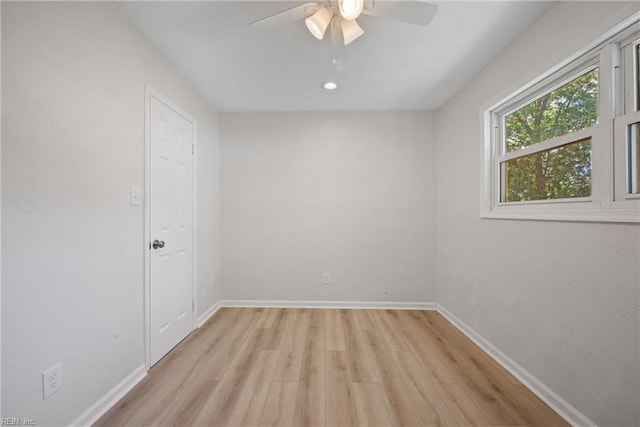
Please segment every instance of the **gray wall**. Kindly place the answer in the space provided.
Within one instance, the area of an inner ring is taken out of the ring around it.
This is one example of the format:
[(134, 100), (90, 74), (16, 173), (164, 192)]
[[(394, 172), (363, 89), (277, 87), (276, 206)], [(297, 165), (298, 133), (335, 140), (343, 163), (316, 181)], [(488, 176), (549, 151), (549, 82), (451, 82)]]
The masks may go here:
[(521, 37), (497, 57), (438, 112), (438, 302), (596, 423), (611, 426), (638, 425), (639, 379), (639, 258), (640, 227), (636, 225), (494, 220), (480, 220), (479, 212), (480, 107), (498, 96), (504, 96), (589, 41), (597, 34), (637, 9), (637, 4), (558, 2)]
[[(432, 114), (425, 112), (372, 112), (365, 113), (223, 113), (221, 121), (221, 284), (221, 300), (365, 301), (435, 302), (436, 195), (434, 127)], [(332, 285), (322, 285), (322, 272), (332, 273)]]
[[(198, 260), (199, 315), (216, 302), (217, 225), (218, 115), (107, 3), (2, 3), (2, 313), (2, 416), (34, 418), (39, 425), (61, 425), (69, 423), (143, 363), (143, 206), (129, 206), (129, 186), (144, 187), (144, 87), (146, 81), (197, 119), (198, 125)], [(41, 372), (60, 361), (63, 367), (64, 388), (47, 400), (42, 399)]]

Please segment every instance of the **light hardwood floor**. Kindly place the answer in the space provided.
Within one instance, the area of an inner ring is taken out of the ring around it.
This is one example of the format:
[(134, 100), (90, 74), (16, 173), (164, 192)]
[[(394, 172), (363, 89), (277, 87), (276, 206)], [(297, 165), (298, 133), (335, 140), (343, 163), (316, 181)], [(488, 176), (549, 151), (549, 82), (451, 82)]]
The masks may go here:
[(568, 425), (565, 421), (435, 311), (223, 308), (201, 328), (193, 333), (152, 368), (147, 376), (97, 422), (96, 426), (198, 425), (205, 426), (239, 426), (268, 425), (303, 426), (374, 426), (393, 425), (422, 426), (541, 426)]

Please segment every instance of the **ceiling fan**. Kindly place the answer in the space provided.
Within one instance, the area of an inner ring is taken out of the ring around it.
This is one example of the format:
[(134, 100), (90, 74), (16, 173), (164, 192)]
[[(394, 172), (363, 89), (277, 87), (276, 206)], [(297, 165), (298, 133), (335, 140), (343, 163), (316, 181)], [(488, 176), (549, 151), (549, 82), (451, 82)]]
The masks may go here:
[(417, 1), (390, 1), (368, 0), (328, 0), (317, 2), (308, 2), (247, 24), (252, 28), (271, 28), (294, 21), (304, 19), (307, 27), (311, 34), (318, 39), (323, 39), (327, 29), (331, 26), (332, 37), (341, 35), (343, 44), (347, 45), (363, 35), (364, 31), (358, 24), (356, 20), (361, 14), (390, 19), (416, 25), (425, 26), (431, 21), (438, 9), (438, 5)]

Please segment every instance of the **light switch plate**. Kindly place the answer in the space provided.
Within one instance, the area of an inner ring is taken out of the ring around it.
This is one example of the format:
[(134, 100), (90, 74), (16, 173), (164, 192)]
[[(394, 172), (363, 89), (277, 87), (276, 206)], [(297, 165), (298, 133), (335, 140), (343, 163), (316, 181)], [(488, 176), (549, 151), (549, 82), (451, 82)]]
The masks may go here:
[(131, 186), (130, 189), (130, 205), (133, 206), (139, 206), (141, 203), (140, 188), (136, 186)]

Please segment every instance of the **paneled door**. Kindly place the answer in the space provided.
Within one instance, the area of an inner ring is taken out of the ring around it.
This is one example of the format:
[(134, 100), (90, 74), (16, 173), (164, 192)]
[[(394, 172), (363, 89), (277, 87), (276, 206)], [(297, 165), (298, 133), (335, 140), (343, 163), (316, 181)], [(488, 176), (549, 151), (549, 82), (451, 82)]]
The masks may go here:
[(193, 161), (194, 123), (151, 94), (149, 101), (148, 145), (150, 169), (149, 229), (149, 334), (150, 367), (159, 360), (193, 330), (194, 303), (193, 290)]

